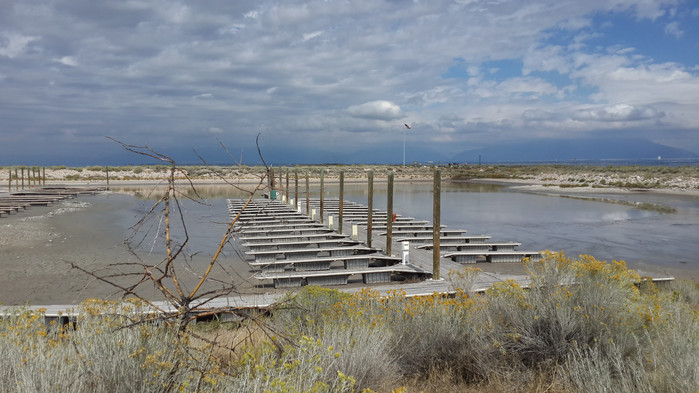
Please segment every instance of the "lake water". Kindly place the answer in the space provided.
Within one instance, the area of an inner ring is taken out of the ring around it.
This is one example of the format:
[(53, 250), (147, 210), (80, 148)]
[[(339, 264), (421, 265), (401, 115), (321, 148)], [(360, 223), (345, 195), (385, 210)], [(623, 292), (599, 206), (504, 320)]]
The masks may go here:
[[(522, 243), (521, 250), (563, 250), (569, 255), (588, 254), (603, 260), (625, 260), (631, 268), (653, 268), (676, 275), (686, 274), (695, 277), (699, 274), (699, 198), (669, 195), (635, 193), (606, 195), (601, 192), (593, 196), (603, 200), (582, 200), (562, 196), (533, 194), (502, 185), (443, 182), (441, 195), (442, 223), (453, 229), (467, 229), (469, 234), (484, 234), (492, 236), (492, 241), (516, 241)], [(217, 186), (208, 186), (201, 191), (208, 204), (204, 205), (185, 200), (182, 203), (190, 234), (190, 251), (208, 255), (214, 251), (225, 229), (226, 213), (225, 197), (242, 197), (239, 192)], [(432, 222), (432, 183), (396, 183), (394, 190), (394, 212)], [(345, 199), (367, 205), (366, 184), (345, 184)], [(153, 200), (143, 199), (133, 205), (121, 224), (126, 227), (153, 204)], [(376, 181), (374, 189), (374, 207), (381, 209), (386, 207), (386, 181)], [(337, 198), (339, 190), (337, 184), (327, 184), (325, 198)], [(311, 191), (311, 197), (319, 197), (317, 184)]]

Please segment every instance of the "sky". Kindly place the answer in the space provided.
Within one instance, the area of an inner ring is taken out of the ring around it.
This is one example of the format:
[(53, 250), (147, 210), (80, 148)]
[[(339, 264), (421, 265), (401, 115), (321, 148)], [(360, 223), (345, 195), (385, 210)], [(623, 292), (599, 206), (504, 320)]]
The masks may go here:
[(131, 155), (108, 137), (133, 145), (145, 145), (183, 161), (192, 160), (194, 148), (200, 155), (218, 157), (224, 144), (233, 155), (253, 147), (259, 134), (262, 149), (315, 149), (342, 154), (381, 145), (401, 146), (405, 134), (407, 145), (438, 150), (448, 155), (499, 143), (546, 138), (638, 137), (699, 153), (699, 2), (674, 0), (556, 0), (544, 1), (484, 0), (438, 0), (196, 1), (152, 0), (97, 1), (91, 0), (0, 0), (0, 165), (113, 164)]

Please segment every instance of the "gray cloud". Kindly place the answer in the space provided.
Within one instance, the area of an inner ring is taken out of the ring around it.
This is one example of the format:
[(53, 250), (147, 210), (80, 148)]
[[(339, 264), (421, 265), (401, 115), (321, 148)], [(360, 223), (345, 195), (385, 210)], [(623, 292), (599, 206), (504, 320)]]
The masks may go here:
[[(699, 115), (689, 113), (696, 103), (699, 80), (692, 65), (655, 63), (638, 48), (635, 53), (598, 51), (585, 46), (585, 40), (594, 35), (591, 15), (625, 11), (639, 18), (660, 19), (673, 1), (597, 0), (588, 1), (562, 0), (552, 7), (540, 1), (518, 6), (509, 3), (439, 0), (427, 2), (362, 1), (216, 1), (182, 3), (172, 0), (109, 2), (82, 0), (31, 1), (8, 1), (0, 3), (0, 119), (0, 158), (23, 148), (22, 138), (8, 137), (17, 133), (54, 148), (69, 151), (77, 144), (105, 150), (116, 148), (99, 136), (110, 135), (127, 142), (157, 144), (166, 148), (191, 145), (218, 138), (249, 145), (259, 131), (275, 136), (267, 141), (284, 145), (298, 144), (303, 134), (305, 144), (320, 148), (356, 146), (400, 136), (389, 121), (401, 119), (431, 131), (426, 141), (442, 141), (454, 145), (470, 143), (474, 135), (514, 136), (528, 133), (527, 122), (544, 122), (548, 133), (564, 132), (571, 112), (580, 129), (594, 129), (599, 123), (662, 119), (678, 128), (699, 127)], [(502, 60), (523, 64), (517, 72), (495, 76), (483, 71), (487, 63)], [(556, 28), (573, 37), (566, 43), (546, 44)], [(469, 71), (462, 76), (444, 77), (457, 60)], [(571, 79), (565, 87), (541, 73), (557, 73)], [(663, 19), (660, 29), (676, 35), (680, 26)], [(690, 40), (688, 31), (676, 40)], [(625, 103), (630, 109), (604, 103)]]

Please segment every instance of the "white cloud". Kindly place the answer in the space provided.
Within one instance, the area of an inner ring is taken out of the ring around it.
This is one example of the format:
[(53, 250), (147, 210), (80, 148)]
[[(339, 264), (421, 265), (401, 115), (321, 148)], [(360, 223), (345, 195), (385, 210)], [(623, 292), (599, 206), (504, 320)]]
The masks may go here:
[(318, 37), (324, 33), (321, 31), (315, 31), (315, 32), (303, 34), (303, 42), (308, 41), (314, 38)]
[(78, 65), (78, 61), (73, 57), (69, 56), (64, 56), (59, 59), (55, 59), (54, 61), (62, 64), (68, 66), (75, 67)]
[(584, 109), (578, 111), (573, 114), (572, 118), (576, 120), (587, 120), (607, 122), (636, 121), (661, 118), (665, 116), (664, 112), (659, 111), (652, 107), (635, 106), (626, 104), (616, 104), (608, 106), (596, 108)]
[(27, 47), (30, 42), (40, 39), (38, 38), (40, 37), (24, 35), (15, 32), (3, 33), (0, 36), (0, 56), (5, 56), (11, 59), (13, 59), (25, 53)]
[(359, 118), (382, 120), (394, 120), (402, 118), (404, 116), (399, 106), (389, 101), (381, 100), (377, 100), (358, 105), (354, 105), (347, 108), (347, 111), (351, 116)]
[(671, 35), (677, 38), (680, 38), (684, 35), (684, 31), (680, 29), (679, 24), (680, 23), (676, 21), (674, 22), (668, 23), (665, 27), (665, 34)]

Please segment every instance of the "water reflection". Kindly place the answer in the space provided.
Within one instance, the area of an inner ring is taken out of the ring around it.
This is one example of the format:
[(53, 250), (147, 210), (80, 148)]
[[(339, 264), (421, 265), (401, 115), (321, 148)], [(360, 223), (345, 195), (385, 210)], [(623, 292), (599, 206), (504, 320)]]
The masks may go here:
[[(181, 184), (177, 186), (178, 195), (188, 198), (196, 199), (198, 198), (209, 199), (243, 198), (248, 197), (257, 184), (248, 183), (235, 187), (230, 185), (212, 184), (194, 185), (194, 188), (188, 185)], [(157, 200), (161, 198), (165, 195), (168, 186), (164, 184), (162, 185), (124, 186), (111, 187), (112, 192), (125, 194), (133, 196), (140, 200)], [(257, 191), (257, 196), (264, 194), (267, 190)]]
[[(699, 242), (695, 242), (699, 229), (699, 198), (678, 197), (653, 194), (595, 195), (596, 199), (578, 198), (565, 198), (555, 195), (540, 195), (520, 192), (501, 185), (444, 182), (442, 186), (442, 223), (456, 229), (467, 229), (471, 235), (486, 234), (492, 236), (494, 241), (517, 241), (522, 243), (521, 249), (534, 250), (565, 250), (569, 255), (588, 254), (605, 260), (622, 259), (631, 263), (674, 267), (683, 262), (683, 269), (699, 269)], [(248, 194), (229, 186), (213, 185), (198, 185), (197, 190), (206, 202), (206, 206), (188, 201), (183, 204), (190, 235), (190, 251), (206, 253), (215, 248), (227, 220), (225, 198), (245, 198)], [(432, 182), (417, 182), (413, 183), (396, 183), (394, 191), (394, 212), (418, 219), (432, 221)], [(164, 192), (164, 188), (130, 186), (113, 188), (140, 198), (139, 211), (147, 210), (158, 197)], [(366, 182), (345, 184), (345, 199), (366, 205), (368, 195)], [(386, 181), (381, 179), (374, 182), (374, 207), (380, 209), (386, 209)], [(325, 198), (337, 198), (339, 191), (338, 183), (326, 183)], [(311, 198), (319, 197), (319, 184), (311, 185)], [(300, 204), (304, 203), (305, 185), (299, 184)], [(670, 206), (671, 210), (660, 209), (655, 206)]]

